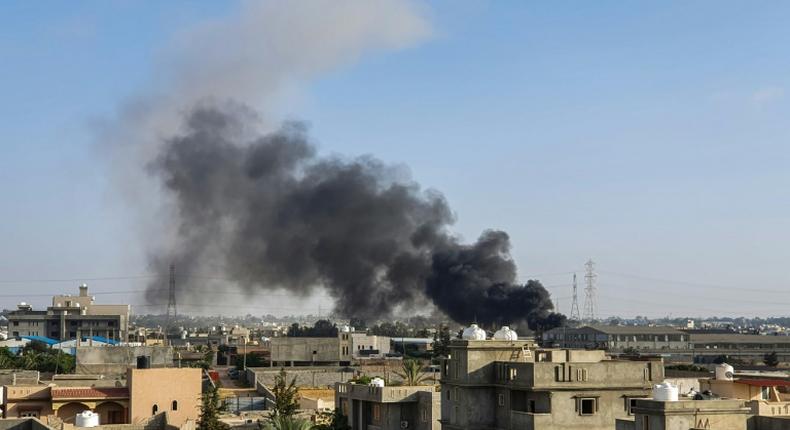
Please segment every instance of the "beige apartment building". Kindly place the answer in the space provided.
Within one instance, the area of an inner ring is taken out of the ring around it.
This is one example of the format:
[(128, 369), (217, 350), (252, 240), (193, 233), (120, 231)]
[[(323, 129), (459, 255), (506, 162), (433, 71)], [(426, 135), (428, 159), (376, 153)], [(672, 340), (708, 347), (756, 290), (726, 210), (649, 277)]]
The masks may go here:
[(554, 428), (588, 430), (612, 430), (617, 419), (631, 418), (631, 407), (636, 399), (649, 397), (652, 385), (664, 381), (664, 369), (661, 359), (625, 360), (613, 360), (601, 350), (536, 349), (533, 340), (508, 340), (498, 339), (486, 340), (485, 335), (467, 337), (469, 328), (464, 335), (465, 339), (452, 341), (450, 358), (443, 362), (441, 380), (442, 399), (441, 408), (441, 425), (443, 430), (525, 430)]
[(21, 303), (16, 310), (9, 313), (8, 318), (8, 335), (14, 337), (33, 336), (45, 337), (62, 341), (96, 336), (123, 342), (128, 341), (128, 327), (131, 310), (130, 305), (116, 305), (96, 304), (94, 297), (89, 295), (88, 286), (84, 284), (79, 287), (79, 295), (57, 295), (52, 297), (52, 305), (45, 310), (34, 310), (29, 304)]
[(352, 430), (440, 430), (441, 426), (439, 421), (440, 413), (441, 394), (434, 385), (426, 386), (383, 386), (365, 385), (350, 383), (336, 383), (335, 388), (335, 407), (341, 411), (347, 418)]

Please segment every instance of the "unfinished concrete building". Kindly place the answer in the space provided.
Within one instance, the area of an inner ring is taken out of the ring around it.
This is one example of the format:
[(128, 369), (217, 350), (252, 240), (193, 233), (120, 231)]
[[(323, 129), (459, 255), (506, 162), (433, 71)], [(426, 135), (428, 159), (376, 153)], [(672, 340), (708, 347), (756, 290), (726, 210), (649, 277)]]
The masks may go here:
[(490, 429), (515, 430), (553, 428), (595, 430), (612, 430), (618, 418), (629, 418), (631, 405), (635, 399), (649, 397), (652, 385), (664, 380), (663, 362), (658, 358), (635, 361), (627, 360), (612, 360), (602, 351), (555, 349), (536, 349), (533, 341), (495, 335), (494, 340), (486, 340), (485, 333), (474, 332), (472, 326), (464, 332), (464, 339), (452, 341), (450, 358), (443, 362), (441, 382), (442, 396), (441, 423), (443, 430)]
[(385, 386), (365, 385), (350, 383), (337, 383), (335, 387), (335, 407), (341, 411), (347, 418), (352, 430), (440, 430), (441, 426), (439, 422), (440, 412), (441, 393), (437, 391), (435, 385), (423, 386)]

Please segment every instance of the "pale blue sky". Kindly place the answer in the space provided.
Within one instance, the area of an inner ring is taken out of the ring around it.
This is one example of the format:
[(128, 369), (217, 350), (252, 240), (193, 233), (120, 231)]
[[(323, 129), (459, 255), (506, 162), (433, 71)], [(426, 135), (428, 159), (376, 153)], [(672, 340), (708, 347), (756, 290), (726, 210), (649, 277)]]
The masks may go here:
[[(458, 216), (457, 231), (470, 241), (491, 226), (509, 231), (522, 277), (582, 270), (588, 256), (598, 262), (600, 315), (787, 315), (790, 308), (788, 232), (790, 227), (790, 121), (790, 4), (783, 2), (442, 2), (423, 5), (434, 32), (430, 38), (405, 50), (375, 52), (309, 81), (281, 114), (310, 122), (313, 135), (324, 153), (371, 154), (389, 162), (407, 164), (420, 184), (443, 191)], [(155, 81), (157, 57), (176, 33), (209, 19), (219, 18), (239, 7), (235, 2), (43, 2), (9, 1), (0, 3), (0, 282), (0, 307), (10, 307), (22, 299), (44, 304), (44, 294), (73, 290), (75, 282), (33, 282), (29, 280), (143, 275), (146, 270), (132, 221), (114, 197), (107, 164), (97, 148), (91, 124), (114, 113), (120, 104)], [(569, 312), (570, 274), (538, 276), (559, 301), (561, 311)], [(142, 290), (145, 281), (128, 279), (90, 281), (96, 291)], [(120, 294), (99, 297), (104, 302), (127, 298)], [(271, 312), (289, 313), (287, 302)]]

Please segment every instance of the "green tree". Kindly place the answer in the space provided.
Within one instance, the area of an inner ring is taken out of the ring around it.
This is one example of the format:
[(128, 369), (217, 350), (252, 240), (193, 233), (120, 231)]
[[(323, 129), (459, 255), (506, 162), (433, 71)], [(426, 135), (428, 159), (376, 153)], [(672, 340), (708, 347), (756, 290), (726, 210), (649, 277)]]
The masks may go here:
[(296, 418), (292, 416), (284, 416), (271, 417), (271, 423), (273, 430), (310, 430), (314, 427), (311, 422), (303, 419)]
[(433, 348), (432, 354), (434, 359), (439, 358), (447, 358), (450, 354), (450, 350), (449, 346), (451, 339), (450, 331), (448, 326), (443, 325), (439, 329), (434, 335)]
[(298, 408), (298, 391), (296, 385), (296, 377), (292, 378), (289, 384), (287, 381), (287, 372), (282, 368), (279, 373), (275, 378), (275, 382), (272, 391), (275, 397), (275, 402), (271, 417), (273, 419), (280, 417), (284, 417), (289, 418), (294, 416)]
[(12, 353), (8, 347), (2, 347), (0, 350), (0, 369), (12, 369), (18, 366), (17, 362), (19, 358), (13, 353)]
[(420, 385), (425, 378), (424, 374), (422, 372), (422, 366), (420, 362), (416, 360), (404, 360), (402, 364), (401, 372), (394, 372), (403, 379), (404, 385), (411, 386)]
[(225, 430), (229, 429), (229, 425), (218, 420), (221, 409), (219, 395), (217, 388), (213, 388), (201, 395), (201, 402), (200, 415), (198, 419), (197, 426), (197, 430)]
[(769, 367), (774, 367), (778, 366), (779, 362), (778, 354), (775, 351), (770, 353), (766, 353), (763, 360), (764, 364)]

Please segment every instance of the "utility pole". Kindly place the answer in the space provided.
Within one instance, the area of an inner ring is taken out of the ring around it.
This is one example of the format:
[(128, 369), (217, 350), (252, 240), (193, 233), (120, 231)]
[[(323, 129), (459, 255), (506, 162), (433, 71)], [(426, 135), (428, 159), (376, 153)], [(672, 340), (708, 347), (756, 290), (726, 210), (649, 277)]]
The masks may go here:
[(175, 264), (171, 263), (169, 269), (169, 294), (167, 310), (165, 332), (165, 340), (167, 340), (168, 332), (170, 328), (171, 324), (175, 323), (177, 319), (176, 298), (176, 294), (175, 290), (176, 286), (175, 279)]
[(570, 319), (576, 321), (580, 321), (580, 313), (578, 305), (577, 288), (577, 277), (575, 272), (573, 275), (573, 285), (572, 304), (570, 314)]
[(590, 258), (585, 265), (586, 269), (585, 279), (586, 283), (585, 291), (584, 314), (583, 316), (585, 321), (592, 322), (596, 319), (596, 312), (597, 308), (596, 299), (596, 288), (595, 283), (597, 276), (594, 270), (595, 264)]

